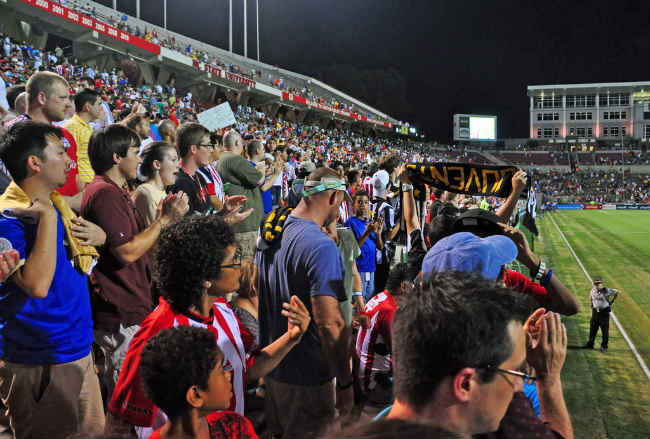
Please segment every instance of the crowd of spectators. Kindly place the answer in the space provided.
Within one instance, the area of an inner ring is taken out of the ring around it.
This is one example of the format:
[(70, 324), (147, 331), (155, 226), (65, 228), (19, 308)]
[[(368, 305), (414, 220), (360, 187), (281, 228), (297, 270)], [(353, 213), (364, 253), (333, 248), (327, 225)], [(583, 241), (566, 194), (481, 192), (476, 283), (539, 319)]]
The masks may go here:
[[(323, 104), (329, 105), (337, 109), (354, 112), (356, 107), (353, 103), (341, 101), (334, 96), (321, 96), (315, 93), (311, 79), (302, 79), (295, 77), (285, 79), (277, 69), (270, 71), (265, 75), (257, 67), (245, 68), (231, 61), (224, 61), (220, 55), (192, 47), (190, 43), (184, 44), (176, 40), (175, 36), (162, 30), (158, 32), (153, 25), (147, 28), (146, 24), (142, 29), (139, 25), (132, 24), (126, 14), (105, 15), (98, 12), (96, 8), (89, 3), (81, 0), (56, 0), (61, 4), (124, 31), (153, 43), (188, 56), (194, 60), (210, 65), (224, 69), (228, 72), (237, 74), (253, 80), (262, 82), (289, 93)], [(379, 120), (384, 120), (378, 115), (369, 115)]]
[(586, 203), (595, 202), (600, 204), (621, 202), (626, 203), (646, 203), (650, 201), (650, 189), (649, 184), (650, 174), (632, 174), (621, 169), (601, 170), (580, 169), (574, 172), (568, 171), (546, 171), (532, 170), (531, 174), (539, 191), (547, 202), (557, 201)]
[[(268, 116), (258, 109), (232, 103), (237, 125), (212, 133), (195, 121), (198, 107), (190, 94), (178, 95), (173, 84), (133, 87), (120, 70), (107, 72), (65, 61), (65, 57), (3, 38), (2, 77), (7, 104), (0, 144), (0, 237), (4, 247), (0, 259), (0, 388), (3, 414), (0, 425), (16, 437), (51, 437), (115, 435), (134, 437), (255, 437), (263, 431), (273, 437), (318, 437), (323, 434), (363, 437), (375, 416), (381, 425), (421, 426), (451, 438), (497, 432), (498, 437), (573, 437), (572, 427), (562, 392), (561, 373), (567, 349), (566, 331), (559, 317), (580, 311), (575, 296), (530, 248), (523, 232), (507, 225), (530, 176), (520, 170), (512, 178), (512, 193), (491, 207), (473, 208), (474, 198), (434, 192), (427, 215), (417, 214), (413, 185), (402, 165), (408, 161), (481, 161), (471, 151), (441, 150), (399, 138), (362, 135), (349, 129), (314, 127)], [(608, 196), (607, 186), (615, 181), (624, 196), (647, 198), (647, 178), (600, 174), (532, 173), (541, 195)], [(530, 278), (507, 267), (515, 260), (530, 272)]]

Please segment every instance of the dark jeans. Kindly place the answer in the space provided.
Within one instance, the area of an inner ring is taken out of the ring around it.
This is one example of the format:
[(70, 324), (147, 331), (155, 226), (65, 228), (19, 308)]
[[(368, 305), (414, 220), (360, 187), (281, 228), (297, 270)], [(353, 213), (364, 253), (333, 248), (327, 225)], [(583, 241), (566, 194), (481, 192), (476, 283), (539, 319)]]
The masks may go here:
[(606, 348), (608, 347), (609, 329), (609, 320), (611, 308), (607, 308), (603, 310), (598, 311), (592, 308), (592, 316), (590, 322), (590, 329), (589, 340), (588, 344), (593, 347), (595, 340), (599, 327), (601, 330), (602, 336), (602, 340), (601, 347)]

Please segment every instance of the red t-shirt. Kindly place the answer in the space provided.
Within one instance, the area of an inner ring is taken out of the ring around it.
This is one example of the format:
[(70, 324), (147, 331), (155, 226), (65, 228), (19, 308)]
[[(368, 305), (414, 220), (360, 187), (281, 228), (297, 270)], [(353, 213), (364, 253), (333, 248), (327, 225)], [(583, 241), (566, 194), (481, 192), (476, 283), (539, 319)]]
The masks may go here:
[(74, 196), (79, 192), (76, 179), (78, 174), (77, 159), (77, 146), (73, 136), (63, 127), (59, 127), (63, 133), (63, 143), (67, 153), (72, 162), (70, 169), (68, 172), (65, 185), (57, 190), (61, 195), (68, 196)]
[[(229, 411), (213, 412), (206, 417), (209, 427), (210, 435), (210, 439), (257, 439), (258, 436), (249, 420), (243, 416), (235, 412)], [(162, 439), (161, 431), (163, 426), (152, 433), (148, 439)]]
[[(79, 192), (77, 186), (76, 177), (78, 173), (77, 162), (77, 146), (73, 136), (64, 128), (62, 126), (58, 126), (61, 130), (63, 134), (63, 138), (62, 141), (68, 155), (72, 162), (71, 167), (68, 173), (65, 185), (57, 190), (61, 195), (68, 196), (74, 196)], [(27, 120), (31, 120), (31, 117), (27, 113), (20, 115), (15, 118), (5, 122), (4, 126), (7, 130), (16, 123)]]
[(388, 291), (384, 291), (371, 299), (366, 305), (364, 311), (368, 316), (371, 326), (367, 329), (361, 328), (357, 336), (356, 351), (360, 361), (359, 374), (361, 381), (362, 388), (366, 393), (374, 387), (373, 378), (374, 373), (381, 372), (390, 372), (392, 368), (392, 342), (391, 331), (393, 319), (397, 307), (394, 300)]
[[(254, 361), (254, 353), (252, 349), (255, 343), (254, 338), (233, 312), (225, 299), (221, 298), (214, 303), (211, 310), (211, 317), (207, 319), (194, 314), (180, 314), (175, 312), (164, 298), (160, 298), (158, 307), (143, 321), (140, 328), (131, 341), (108, 409), (118, 418), (132, 425), (151, 427), (158, 409), (145, 394), (138, 372), (140, 354), (147, 341), (164, 329), (183, 325), (206, 328), (217, 337), (217, 343), (227, 362), (226, 366), (232, 369), (233, 395), (229, 409), (243, 415), (244, 409), (245, 375), (246, 370), (251, 367)], [(160, 420), (167, 420), (164, 415)]]
[(505, 269), (503, 280), (508, 287), (514, 290), (530, 296), (537, 302), (540, 307), (548, 308), (550, 304), (550, 296), (546, 288), (537, 283), (532, 281), (522, 274), (513, 270)]

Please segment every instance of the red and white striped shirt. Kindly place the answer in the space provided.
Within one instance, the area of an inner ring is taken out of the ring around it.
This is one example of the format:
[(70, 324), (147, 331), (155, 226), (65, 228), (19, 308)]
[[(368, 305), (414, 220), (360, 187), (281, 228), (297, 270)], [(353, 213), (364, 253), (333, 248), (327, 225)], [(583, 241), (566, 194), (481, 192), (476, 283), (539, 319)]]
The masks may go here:
[(394, 314), (397, 308), (396, 304), (388, 290), (378, 294), (367, 303), (364, 310), (370, 321), (370, 325), (368, 329), (361, 328), (357, 336), (356, 347), (356, 353), (360, 360), (359, 377), (363, 391), (367, 393), (375, 387), (374, 374), (379, 372), (386, 373), (392, 371), (392, 344), (391, 331)]
[(364, 190), (368, 193), (370, 201), (374, 198), (373, 197), (374, 181), (373, 177), (369, 176), (364, 178), (361, 185)]
[(340, 205), (339, 208), (340, 217), (339, 215), (339, 221), (341, 224), (345, 224), (348, 220), (350, 218), (348, 202), (344, 200)]
[(130, 344), (108, 409), (118, 418), (132, 425), (157, 428), (161, 425), (153, 425), (155, 417), (157, 424), (166, 422), (166, 417), (149, 399), (144, 392), (138, 372), (141, 351), (149, 340), (164, 329), (180, 326), (192, 326), (206, 328), (215, 335), (219, 348), (224, 356), (226, 367), (233, 372), (232, 379), (233, 395), (229, 409), (243, 415), (244, 411), (244, 391), (246, 370), (253, 364), (254, 357), (250, 352), (255, 341), (252, 335), (241, 323), (224, 298), (220, 298), (213, 304), (210, 318), (205, 318), (192, 313), (184, 314), (176, 313), (165, 299), (161, 297), (158, 307), (146, 317)]

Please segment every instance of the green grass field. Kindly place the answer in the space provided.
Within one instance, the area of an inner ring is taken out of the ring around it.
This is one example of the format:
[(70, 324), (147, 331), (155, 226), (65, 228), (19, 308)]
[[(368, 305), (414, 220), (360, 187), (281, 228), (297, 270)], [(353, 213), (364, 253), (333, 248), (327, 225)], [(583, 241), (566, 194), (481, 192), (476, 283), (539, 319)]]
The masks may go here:
[[(563, 318), (568, 332), (569, 348), (563, 374), (564, 392), (577, 438), (650, 437), (650, 383), (625, 340), (611, 319), (609, 350), (605, 355), (598, 350), (581, 349), (588, 339), (590, 317), (589, 296), (591, 285), (553, 223), (551, 216), (570, 244), (590, 276), (601, 275), (606, 286), (618, 289), (621, 293), (612, 310), (645, 362), (650, 367), (650, 211), (562, 211), (537, 219), (540, 235), (535, 241), (535, 252), (544, 258), (557, 276), (578, 296), (581, 306), (580, 312), (575, 316)], [(596, 340), (596, 347), (600, 346), (600, 332)]]

